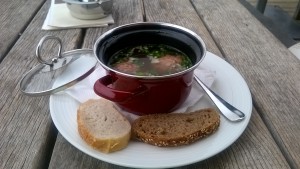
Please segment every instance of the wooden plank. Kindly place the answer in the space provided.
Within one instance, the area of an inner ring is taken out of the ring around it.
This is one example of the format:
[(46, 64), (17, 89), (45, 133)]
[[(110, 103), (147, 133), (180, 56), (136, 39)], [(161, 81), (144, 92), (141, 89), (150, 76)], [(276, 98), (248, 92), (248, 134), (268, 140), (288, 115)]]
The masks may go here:
[(114, 2), (113, 9), (113, 17), (115, 21), (115, 23), (105, 28), (101, 29), (95, 29), (93, 28), (87, 29), (85, 38), (84, 39), (83, 48), (93, 48), (94, 44), (99, 36), (108, 30), (121, 25), (126, 24), (137, 22), (143, 22), (143, 17), (144, 13), (143, 8), (143, 4), (142, 0), (122, 0), (122, 2), (118, 1)]
[[(214, 157), (204, 161), (181, 168), (244, 168), (248, 167), (257, 168), (288, 168), (287, 163), (281, 154), (266, 127), (255, 110), (254, 111), (249, 126), (239, 140), (228, 149), (222, 153)], [(214, 43), (208, 32), (195, 12), (191, 4), (187, 1), (176, 1), (144, 1), (147, 21), (160, 21), (173, 23), (185, 26), (193, 30), (203, 37), (204, 40), (209, 44), (207, 48), (215, 53), (220, 53), (220, 52)], [(102, 162), (102, 161), (89, 157), (79, 151), (64, 140), (59, 134), (55, 147), (50, 165), (50, 168), (121, 168), (121, 167)], [(84, 43), (83, 47), (92, 47), (96, 37), (104, 31), (96, 29), (89, 29), (87, 32), (88, 36)], [(182, 7), (186, 10), (179, 11), (178, 6)], [(190, 21), (192, 17), (198, 18), (198, 19)]]
[[(54, 148), (52, 157), (49, 165), (49, 169), (53, 168), (54, 169), (63, 168), (61, 169), (68, 168), (90, 168), (113, 169), (124, 168), (118, 166), (106, 163), (91, 157), (83, 153), (74, 147), (69, 143), (59, 134)], [(83, 48), (92, 48), (96, 40), (100, 35), (113, 27), (124, 24), (128, 23), (137, 22), (142, 22), (143, 18), (142, 1), (140, 0), (124, 0), (120, 1), (114, 1), (113, 14), (114, 19), (116, 23), (106, 28), (90, 28), (86, 30), (86, 34), (84, 38)]]
[[(206, 160), (193, 164), (181, 167), (178, 167), (178, 169), (195, 169), (202, 168), (200, 169), (217, 168), (223, 169), (244, 168), (255, 168), (278, 169), (284, 169), (289, 167), (286, 161), (284, 160), (282, 155), (278, 152), (278, 148), (264, 124), (256, 111), (254, 111), (253, 115), (248, 127), (242, 136), (231, 146), (227, 150), (220, 153), (220, 154)], [(111, 164), (98, 160), (87, 155), (72, 146), (59, 134), (55, 147), (55, 151), (58, 153), (53, 153), (52, 161), (54, 157), (56, 159), (56, 163), (55, 167), (51, 164), (50, 168), (79, 168), (83, 169), (87, 168), (92, 169), (92, 168), (111, 169), (120, 169), (125, 167), (123, 167)], [(62, 150), (58, 150), (59, 147)]]
[(11, 47), (19, 37), (22, 32), (26, 27), (28, 23), (34, 16), (37, 11), (38, 11), (45, 1), (46, 0), (31, 0), (27, 1), (11, 0), (3, 0), (1, 1), (0, 10), (0, 15), (1, 13), (0, 22), (0, 31), (1, 29), (0, 36), (0, 62), (5, 56), (5, 55)]
[[(288, 168), (288, 165), (274, 141), (261, 120), (254, 109), (253, 114), (254, 114), (249, 125), (244, 134), (239, 140), (226, 151), (212, 159), (206, 160), (193, 166), (199, 165), (206, 168), (235, 168), (233, 167), (242, 168), (248, 166), (260, 168)], [(188, 1), (174, 0), (170, 1), (165, 1), (145, 1), (145, 12), (147, 21), (158, 21), (169, 22), (179, 24), (193, 30), (203, 38), (208, 47), (208, 50), (219, 54), (218, 49), (215, 43), (208, 32), (206, 28), (193, 9), (193, 5), (198, 5), (211, 4), (207, 1), (191, 5)], [(256, 162), (258, 157), (261, 161), (261, 163)], [(201, 12), (199, 16), (203, 16)], [(258, 147), (255, 145), (262, 145)], [(217, 38), (216, 42), (218, 42)]]
[(68, 168), (73, 169), (94, 169), (98, 168), (105, 169), (123, 169), (124, 167), (119, 166), (107, 163), (100, 160), (94, 158), (82, 152), (65, 140), (61, 134), (58, 134), (58, 135), (53, 152), (49, 166), (49, 169), (64, 169)]
[(205, 26), (195, 11), (191, 4), (187, 1), (176, 1), (175, 3), (172, 1), (147, 1), (148, 0), (144, 1), (145, 9), (146, 21), (151, 22), (166, 22), (175, 24), (186, 27), (187, 28), (193, 31), (199, 35), (206, 43), (207, 50), (219, 56), (221, 56), (220, 52), (216, 46), (215, 42), (212, 39), (209, 33), (206, 29)]
[(203, 169), (207, 168), (232, 169), (253, 168), (276, 169), (286, 169), (290, 168), (284, 158), (280, 153), (276, 144), (272, 138), (271, 135), (265, 125), (256, 111), (254, 110), (249, 124), (245, 131), (242, 135), (237, 141), (224, 151), (217, 155), (204, 161), (184, 167), (179, 169), (194, 168), (203, 168)]
[(194, 4), (206, 25), (210, 30), (212, 35), (222, 49), (223, 53), (230, 62), (233, 65), (239, 70), (246, 80), (250, 87), (255, 105), (261, 116), (279, 145), (291, 167), (300, 168), (300, 141), (300, 127), (299, 123), (300, 119), (299, 109), (300, 105), (300, 78), (299, 74), (300, 70), (300, 61), (293, 55), (258, 21), (244, 8), (237, 1), (217, 0), (210, 1), (200, 0), (192, 0)]
[[(22, 35), (0, 64), (0, 77), (1, 81), (0, 88), (1, 93), (0, 98), (0, 150), (0, 168), (43, 168), (47, 167), (49, 159), (48, 158), (55, 140), (57, 132), (53, 126), (52, 123), (49, 112), (49, 96), (41, 97), (30, 97), (22, 95), (19, 89), (19, 81), (25, 72), (29, 70), (38, 63), (35, 57), (35, 49), (39, 41), (44, 35), (49, 34), (58, 36), (63, 39), (64, 50), (69, 50), (74, 48), (81, 37), (81, 32), (77, 29), (61, 31), (42, 31), (41, 28), (47, 13), (50, 5), (50, 1), (48, 1), (41, 9), (33, 19)], [(46, 52), (53, 53), (57, 53), (54, 43), (49, 43)], [(21, 13), (24, 15), (28, 14), (22, 7)], [(25, 10), (33, 10), (29, 4), (24, 6), (29, 8)], [(26, 2), (31, 3), (35, 3), (29, 1)], [(24, 2), (18, 1), (22, 4)]]

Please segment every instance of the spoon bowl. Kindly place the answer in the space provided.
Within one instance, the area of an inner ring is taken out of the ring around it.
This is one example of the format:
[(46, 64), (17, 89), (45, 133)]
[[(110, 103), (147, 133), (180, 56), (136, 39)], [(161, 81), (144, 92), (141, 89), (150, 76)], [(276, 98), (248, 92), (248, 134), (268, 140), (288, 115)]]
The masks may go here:
[(234, 122), (238, 122), (243, 120), (244, 118), (245, 120), (245, 114), (241, 111), (236, 108), (227, 102), (215, 93), (210, 89), (195, 75), (194, 74), (194, 78), (199, 85), (200, 85), (210, 98), (217, 107), (223, 116), (230, 121)]

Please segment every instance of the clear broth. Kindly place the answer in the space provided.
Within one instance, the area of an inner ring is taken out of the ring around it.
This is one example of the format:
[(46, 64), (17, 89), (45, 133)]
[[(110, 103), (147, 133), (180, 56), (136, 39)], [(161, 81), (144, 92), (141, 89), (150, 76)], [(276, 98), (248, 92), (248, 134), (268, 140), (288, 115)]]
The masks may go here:
[(143, 76), (159, 76), (171, 74), (179, 72), (189, 68), (192, 66), (192, 63), (188, 56), (179, 50), (173, 47), (167, 45), (159, 44), (145, 44), (147, 45), (142, 45), (125, 48), (115, 53), (110, 59), (108, 63), (108, 66), (118, 71), (129, 74)]

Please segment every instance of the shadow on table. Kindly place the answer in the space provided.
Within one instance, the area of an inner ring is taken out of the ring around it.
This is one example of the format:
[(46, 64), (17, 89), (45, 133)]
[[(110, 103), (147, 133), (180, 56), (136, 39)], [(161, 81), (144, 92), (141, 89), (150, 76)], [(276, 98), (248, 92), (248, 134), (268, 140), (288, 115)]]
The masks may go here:
[(260, 13), (257, 9), (248, 2), (244, 0), (239, 0), (239, 2), (247, 8), (252, 15), (253, 15), (271, 32), (288, 48), (300, 41), (300, 21), (295, 20), (279, 7), (277, 6), (271, 6), (267, 5), (265, 9), (264, 14)]

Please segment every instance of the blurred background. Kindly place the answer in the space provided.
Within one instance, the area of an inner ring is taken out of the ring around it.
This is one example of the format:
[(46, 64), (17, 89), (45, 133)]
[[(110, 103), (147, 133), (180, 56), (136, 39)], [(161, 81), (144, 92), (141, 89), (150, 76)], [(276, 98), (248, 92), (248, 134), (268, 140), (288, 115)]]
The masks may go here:
[(299, 0), (240, 0), (241, 3), (259, 20), (288, 48), (300, 42), (300, 20), (299, 11), (300, 5)]

